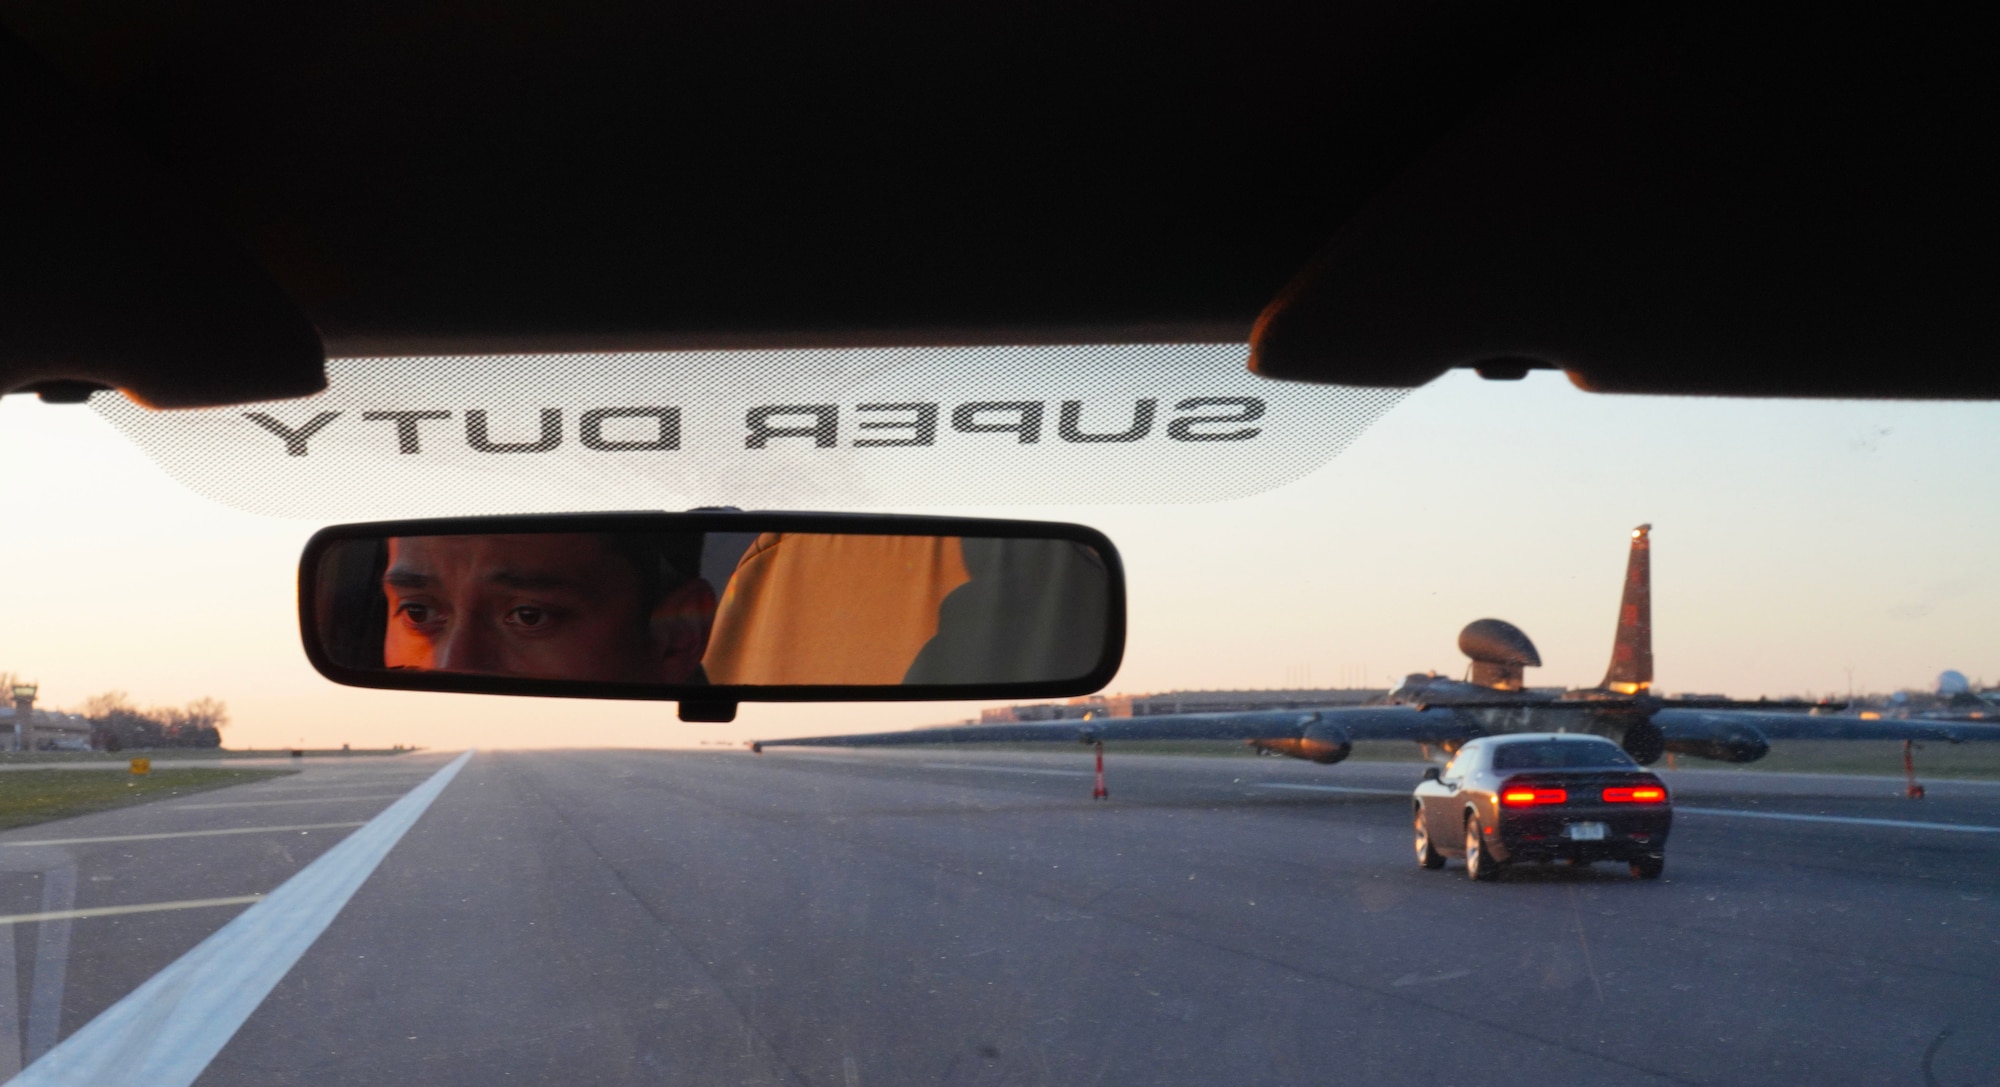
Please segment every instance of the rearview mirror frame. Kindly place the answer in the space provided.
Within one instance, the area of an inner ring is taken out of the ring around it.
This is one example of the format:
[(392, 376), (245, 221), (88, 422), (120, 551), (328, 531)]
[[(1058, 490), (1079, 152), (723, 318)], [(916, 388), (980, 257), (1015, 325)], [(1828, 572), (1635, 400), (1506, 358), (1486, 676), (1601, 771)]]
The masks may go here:
[[(310, 664), (324, 677), (342, 685), (379, 689), (503, 695), (680, 702), (683, 720), (731, 720), (739, 702), (890, 702), (1052, 698), (1094, 693), (1108, 684), (1122, 663), (1127, 628), (1125, 580), (1120, 556), (1108, 536), (1080, 524), (1022, 520), (877, 514), (731, 511), (677, 513), (641, 511), (491, 516), (384, 521), (334, 525), (319, 530), (307, 542), (300, 558), (298, 595), (301, 641)], [(906, 535), (1065, 540), (1089, 546), (1102, 558), (1107, 575), (1105, 642), (1098, 666), (1084, 676), (1050, 681), (874, 686), (820, 685), (815, 686), (675, 685), (629, 684), (443, 672), (363, 669), (339, 663), (322, 644), (317, 583), (319, 565), (337, 543), (394, 536), (622, 532), (706, 533), (774, 532), (867, 535)]]

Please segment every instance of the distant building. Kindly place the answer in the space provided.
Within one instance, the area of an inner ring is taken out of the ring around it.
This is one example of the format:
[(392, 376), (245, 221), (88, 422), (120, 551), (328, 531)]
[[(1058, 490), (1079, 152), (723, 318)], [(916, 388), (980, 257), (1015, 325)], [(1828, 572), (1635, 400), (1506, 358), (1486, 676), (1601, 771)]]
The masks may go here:
[(1157, 693), (1094, 695), (1058, 703), (1031, 703), (982, 710), (981, 723), (1022, 722), (1083, 719), (1087, 717), (1124, 717), (1195, 713), (1241, 712), (1363, 705), (1387, 696), (1387, 688), (1333, 688), (1325, 689), (1251, 689), (1174, 691)]
[[(28, 715), (27, 728), (23, 730), (23, 743), (27, 750), (65, 750), (86, 751), (91, 749), (92, 723), (81, 715), (56, 711), (31, 710)], [(11, 706), (0, 706), (0, 747), (12, 749), (15, 743), (17, 710)]]

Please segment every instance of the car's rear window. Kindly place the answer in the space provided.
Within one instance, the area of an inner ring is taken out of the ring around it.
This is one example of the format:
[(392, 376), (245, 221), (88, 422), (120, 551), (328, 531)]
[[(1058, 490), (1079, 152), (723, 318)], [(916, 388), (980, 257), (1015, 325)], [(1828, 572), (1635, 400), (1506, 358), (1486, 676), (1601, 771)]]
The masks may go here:
[(1517, 741), (1496, 746), (1493, 758), (1494, 770), (1508, 770), (1605, 767), (1631, 767), (1636, 764), (1614, 743), (1596, 740), (1562, 740)]

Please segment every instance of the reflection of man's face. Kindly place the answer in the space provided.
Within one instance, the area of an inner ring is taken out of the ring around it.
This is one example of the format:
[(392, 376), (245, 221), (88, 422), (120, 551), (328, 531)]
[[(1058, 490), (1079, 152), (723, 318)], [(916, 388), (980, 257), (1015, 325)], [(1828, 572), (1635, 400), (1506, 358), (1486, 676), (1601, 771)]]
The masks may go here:
[(387, 667), (613, 682), (676, 683), (696, 680), (715, 606), (712, 590), (696, 578), (656, 601), (643, 600), (640, 576), (627, 559), (606, 548), (600, 537), (589, 534), (538, 534), (392, 538), (382, 585), (390, 607), (383, 653)]

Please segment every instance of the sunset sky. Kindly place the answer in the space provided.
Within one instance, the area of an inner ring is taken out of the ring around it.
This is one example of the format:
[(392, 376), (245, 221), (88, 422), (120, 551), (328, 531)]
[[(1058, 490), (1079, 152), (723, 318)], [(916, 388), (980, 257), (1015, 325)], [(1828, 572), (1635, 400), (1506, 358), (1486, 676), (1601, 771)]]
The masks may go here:
[[(1093, 524), (1121, 546), (1131, 583), (1131, 641), (1113, 692), (1185, 688), (1388, 685), (1408, 671), (1462, 672), (1455, 634), (1470, 619), (1505, 617), (1532, 635), (1547, 666), (1528, 675), (1535, 685), (1590, 685), (1603, 675), (1630, 528), (1653, 523), (1654, 621), (1659, 690), (1744, 695), (1846, 692), (1847, 688), (1929, 687), (1942, 668), (2000, 681), (2000, 586), (1991, 572), (2000, 519), (1992, 475), (2000, 460), (2000, 404), (1700, 400), (1591, 396), (1551, 372), (1500, 384), (1457, 372), (1408, 397), (1342, 454), (1307, 478), (1248, 499), (1189, 505), (910, 508), (911, 512), (1047, 518)], [(40, 681), (44, 708), (76, 708), (90, 695), (119, 688), (145, 706), (212, 696), (229, 704), (228, 746), (666, 746), (963, 720), (979, 705), (746, 706), (734, 725), (681, 725), (671, 705), (390, 693), (339, 688), (313, 673), (299, 649), (293, 590), (298, 550), (319, 522), (262, 517), (222, 507), (183, 488), (93, 412), (14, 396), (0, 400), (0, 479), (4, 479), (5, 589), (0, 595), (0, 667)]]

